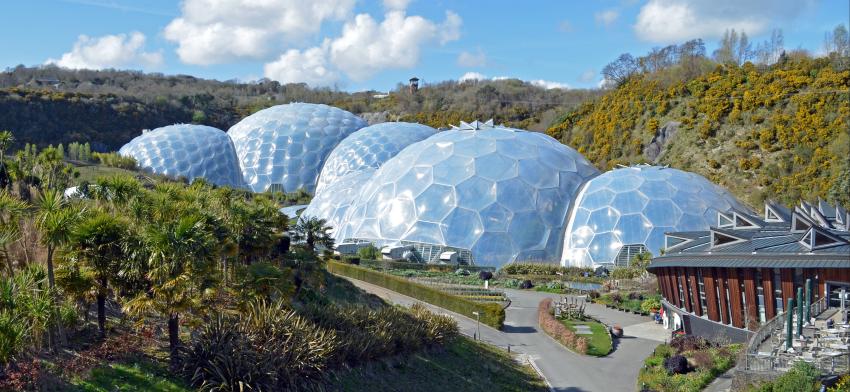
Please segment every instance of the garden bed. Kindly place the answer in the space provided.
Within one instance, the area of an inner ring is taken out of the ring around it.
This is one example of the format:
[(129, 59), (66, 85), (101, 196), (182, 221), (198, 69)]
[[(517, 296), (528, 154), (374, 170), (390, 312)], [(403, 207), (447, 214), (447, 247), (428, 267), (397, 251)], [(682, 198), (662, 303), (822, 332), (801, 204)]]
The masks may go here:
[(726, 372), (734, 366), (736, 357), (742, 346), (737, 344), (723, 346), (698, 337), (690, 336), (675, 338), (670, 344), (663, 344), (658, 346), (650, 357), (644, 361), (644, 367), (639, 373), (637, 386), (639, 390), (648, 390), (661, 392), (700, 391), (710, 384), (716, 377)]

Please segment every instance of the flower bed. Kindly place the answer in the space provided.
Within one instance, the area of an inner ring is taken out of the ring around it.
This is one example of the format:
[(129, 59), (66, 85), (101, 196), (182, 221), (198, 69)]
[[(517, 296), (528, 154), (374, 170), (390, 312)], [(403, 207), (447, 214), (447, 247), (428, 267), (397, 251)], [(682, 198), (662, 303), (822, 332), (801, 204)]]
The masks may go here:
[(732, 368), (735, 364), (735, 359), (742, 346), (738, 344), (722, 346), (710, 342), (702, 338), (690, 336), (675, 338), (670, 344), (662, 344), (657, 347), (651, 356), (646, 359), (638, 377), (638, 389), (662, 392), (695, 391), (700, 391), (713, 381), (716, 377)]
[(587, 354), (588, 348), (588, 340), (583, 337), (579, 337), (569, 328), (554, 316), (551, 311), (552, 298), (546, 298), (539, 303), (538, 310), (538, 321), (540, 326), (544, 331), (566, 347), (581, 354)]

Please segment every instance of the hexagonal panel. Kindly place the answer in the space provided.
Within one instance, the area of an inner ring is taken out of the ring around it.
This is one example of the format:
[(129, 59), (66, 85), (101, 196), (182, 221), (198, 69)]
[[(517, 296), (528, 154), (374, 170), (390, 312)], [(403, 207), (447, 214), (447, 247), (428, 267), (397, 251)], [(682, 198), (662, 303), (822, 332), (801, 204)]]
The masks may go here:
[[(625, 244), (644, 244), (653, 254), (658, 255), (663, 244), (663, 231), (681, 231), (704, 230), (714, 223), (717, 211), (726, 211), (730, 208), (748, 210), (726, 191), (698, 175), (669, 168), (641, 165), (612, 170), (590, 180), (585, 186), (584, 193), (574, 204), (567, 226), (570, 230), (565, 237), (561, 263), (580, 266), (612, 262), (616, 253), (611, 250)], [(619, 215), (619, 220), (614, 220), (612, 211)]]
[[(364, 187), (363, 193), (350, 208), (342, 239), (363, 239), (385, 244), (401, 241), (434, 242), (438, 237), (428, 234), (435, 225), (423, 225), (419, 222), (428, 222), (441, 226), (442, 241), (438, 245), (471, 250), (474, 262), (480, 265), (500, 265), (517, 259), (554, 260), (560, 256), (567, 210), (580, 185), (588, 178), (598, 173), (580, 154), (545, 135), (499, 127), (483, 127), (479, 129), (468, 129), (440, 132), (422, 141), (411, 144), (394, 157), (387, 160)], [(391, 228), (381, 212), (391, 210), (408, 198), (413, 198), (413, 208), (400, 229)], [(412, 181), (409, 174), (418, 167), (432, 168), (431, 176)], [(368, 222), (381, 221), (377, 234)], [(384, 191), (386, 184), (392, 184), (396, 187), (390, 192)]]
[[(321, 104), (293, 103), (276, 106), (259, 111), (245, 118), (229, 129), (228, 134), (232, 140), (245, 178), (251, 178), (248, 185), (256, 192), (264, 192), (273, 184), (281, 185), (286, 192), (303, 189), (309, 192), (314, 192), (321, 168), (329, 154), (342, 140), (355, 131), (367, 125), (365, 121), (347, 111)], [(276, 167), (282, 168), (283, 175), (270, 176)], [(285, 150), (285, 156), (277, 153), (281, 150)]]
[(233, 144), (227, 134), (216, 128), (201, 125), (177, 124), (148, 131), (130, 141), (119, 150), (119, 155), (134, 157), (141, 168), (154, 173), (177, 177), (185, 177), (191, 181), (197, 178), (203, 178), (213, 184), (240, 188), (245, 186), (243, 176)]

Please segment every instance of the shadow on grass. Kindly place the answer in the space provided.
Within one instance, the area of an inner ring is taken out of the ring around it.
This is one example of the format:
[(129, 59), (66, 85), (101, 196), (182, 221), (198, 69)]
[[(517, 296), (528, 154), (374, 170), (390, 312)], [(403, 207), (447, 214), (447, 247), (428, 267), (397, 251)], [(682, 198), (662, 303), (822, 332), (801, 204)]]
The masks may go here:
[(167, 372), (164, 368), (157, 365), (145, 362), (138, 363), (115, 363), (108, 366), (93, 369), (90, 376), (84, 380), (74, 381), (75, 391), (97, 392), (126, 391), (140, 391), (186, 392), (191, 390), (181, 380)]

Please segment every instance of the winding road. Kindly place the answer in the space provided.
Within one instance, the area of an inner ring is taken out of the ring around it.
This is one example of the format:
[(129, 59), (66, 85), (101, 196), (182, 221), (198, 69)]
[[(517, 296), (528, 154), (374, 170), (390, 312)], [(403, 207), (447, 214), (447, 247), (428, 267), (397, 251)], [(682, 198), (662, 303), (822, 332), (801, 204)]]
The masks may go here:
[(644, 359), (662, 342), (669, 336), (665, 330), (645, 317), (612, 310), (596, 304), (587, 304), (586, 313), (609, 325), (618, 324), (624, 327), (625, 336), (615, 341), (615, 349), (609, 356), (601, 358), (579, 355), (565, 348), (539, 329), (537, 321), (537, 304), (546, 297), (557, 298), (559, 295), (540, 292), (513, 290), (505, 290), (512, 303), (506, 310), (506, 321), (502, 332), (482, 324), (479, 326), (474, 319), (451, 312), (369, 283), (347, 278), (358, 287), (387, 301), (406, 306), (421, 303), (437, 313), (448, 314), (457, 320), (461, 332), (469, 336), (478, 335), (478, 329), (482, 341), (504, 348), (510, 347), (511, 351), (526, 355), (547, 380), (553, 391), (564, 392), (593, 391), (633, 391), (637, 389), (636, 380)]

